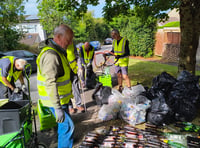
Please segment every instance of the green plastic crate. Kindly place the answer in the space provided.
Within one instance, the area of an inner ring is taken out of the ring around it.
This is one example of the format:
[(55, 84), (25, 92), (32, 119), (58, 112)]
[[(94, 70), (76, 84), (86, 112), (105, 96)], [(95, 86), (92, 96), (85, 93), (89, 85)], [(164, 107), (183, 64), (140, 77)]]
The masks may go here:
[(40, 128), (41, 132), (43, 130), (52, 128), (56, 126), (57, 125), (56, 120), (54, 116), (48, 107), (43, 106), (40, 99), (38, 99), (37, 110), (39, 118), (40, 124)]
[(112, 78), (110, 74), (105, 74), (107, 75), (100, 75), (99, 78), (99, 82), (103, 84), (103, 86), (113, 87), (112, 86)]

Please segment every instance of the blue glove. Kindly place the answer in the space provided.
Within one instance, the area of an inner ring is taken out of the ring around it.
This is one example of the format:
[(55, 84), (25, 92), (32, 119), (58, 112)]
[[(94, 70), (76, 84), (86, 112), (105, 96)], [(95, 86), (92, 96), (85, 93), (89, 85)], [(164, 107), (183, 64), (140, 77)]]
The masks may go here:
[(65, 115), (63, 110), (61, 109), (55, 109), (56, 121), (57, 123), (61, 123), (64, 122), (65, 118)]

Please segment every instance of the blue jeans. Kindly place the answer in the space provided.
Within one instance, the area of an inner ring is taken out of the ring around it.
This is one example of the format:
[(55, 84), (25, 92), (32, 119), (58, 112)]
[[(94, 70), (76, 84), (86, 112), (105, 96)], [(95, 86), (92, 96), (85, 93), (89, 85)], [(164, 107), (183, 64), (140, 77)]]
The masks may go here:
[[(58, 148), (72, 148), (73, 146), (73, 140), (74, 126), (73, 122), (69, 114), (68, 107), (67, 103), (66, 105), (62, 105), (62, 109), (64, 110), (65, 115), (65, 119), (63, 123), (58, 123)], [(50, 107), (50, 109), (54, 115), (55, 117), (55, 111), (53, 107)]]

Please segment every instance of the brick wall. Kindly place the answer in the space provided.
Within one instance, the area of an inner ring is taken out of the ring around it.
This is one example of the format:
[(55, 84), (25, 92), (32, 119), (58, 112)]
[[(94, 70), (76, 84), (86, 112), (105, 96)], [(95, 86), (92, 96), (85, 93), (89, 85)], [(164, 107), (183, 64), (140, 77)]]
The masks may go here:
[(179, 33), (175, 27), (175, 29), (171, 28), (169, 29), (159, 29), (156, 34), (156, 42), (155, 47), (154, 54), (158, 56), (163, 56), (161, 57), (169, 62), (173, 62), (178, 60), (178, 56), (180, 45), (180, 31)]
[(164, 34), (163, 29), (158, 29), (157, 33), (156, 34), (156, 40), (154, 54), (158, 56), (162, 56), (163, 48), (164, 38)]

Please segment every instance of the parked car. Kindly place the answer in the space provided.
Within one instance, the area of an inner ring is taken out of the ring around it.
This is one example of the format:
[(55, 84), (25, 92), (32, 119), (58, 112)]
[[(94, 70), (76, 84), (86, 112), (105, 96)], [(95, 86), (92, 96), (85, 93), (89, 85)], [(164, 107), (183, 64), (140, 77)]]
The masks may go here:
[(38, 71), (37, 70), (37, 65), (36, 63), (37, 55), (25, 50), (14, 50), (16, 51), (11, 51), (5, 52), (3, 53), (7, 56), (13, 56), (24, 59), (29, 63), (31, 64), (32, 70), (34, 72)]
[(104, 41), (104, 45), (108, 45), (112, 44), (113, 40), (112, 38), (106, 38)]
[(98, 41), (90, 41), (90, 43), (94, 48), (95, 51), (101, 49), (101, 43)]
[(0, 52), (0, 58), (2, 58), (3, 56), (7, 56), (2, 52)]

